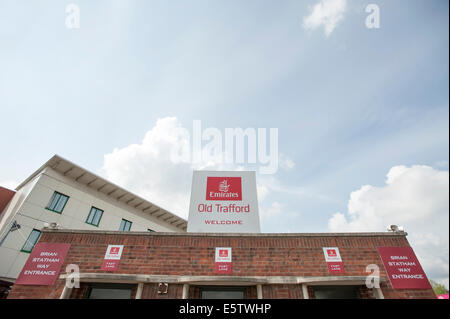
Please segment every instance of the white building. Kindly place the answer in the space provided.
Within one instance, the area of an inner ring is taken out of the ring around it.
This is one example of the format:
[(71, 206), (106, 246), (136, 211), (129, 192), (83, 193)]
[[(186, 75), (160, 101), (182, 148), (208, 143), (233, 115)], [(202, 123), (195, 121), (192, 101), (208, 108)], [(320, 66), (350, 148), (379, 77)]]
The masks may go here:
[(0, 281), (13, 282), (18, 276), (35, 244), (38, 240), (45, 223), (57, 223), (59, 228), (66, 229), (128, 231), (185, 232), (187, 227), (187, 221), (132, 193), (98, 176), (59, 156), (55, 155), (16, 188), (16, 192), (0, 215)]

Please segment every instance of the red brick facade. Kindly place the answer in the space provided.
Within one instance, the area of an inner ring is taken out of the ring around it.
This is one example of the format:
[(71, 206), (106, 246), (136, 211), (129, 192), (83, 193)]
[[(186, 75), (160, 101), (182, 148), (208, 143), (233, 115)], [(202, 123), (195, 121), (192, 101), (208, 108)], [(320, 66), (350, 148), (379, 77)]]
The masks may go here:
[[(376, 247), (384, 246), (410, 246), (404, 235), (394, 234), (264, 234), (257, 235), (234, 234), (215, 234), (106, 232), (44, 231), (39, 242), (70, 243), (71, 246), (61, 270), (62, 275), (67, 264), (78, 264), (82, 273), (103, 273), (101, 267), (108, 244), (125, 245), (118, 269), (113, 274), (199, 276), (215, 276), (214, 269), (215, 247), (232, 247), (232, 276), (299, 276), (303, 277), (336, 276), (329, 274), (323, 254), (322, 247), (339, 247), (346, 273), (341, 276), (367, 276), (366, 265), (377, 264), (380, 269), (380, 276), (386, 280), (380, 286), (385, 298), (436, 298), (432, 290), (394, 290), (387, 279), (385, 270)], [(53, 287), (14, 285), (8, 298), (59, 298), (63, 290), (65, 281), (59, 278)], [(303, 298), (302, 287), (297, 284), (262, 284), (263, 298)], [(170, 283), (167, 294), (158, 294), (157, 283), (145, 283), (142, 293), (142, 298), (181, 298), (184, 284)], [(80, 288), (72, 291), (70, 298), (83, 298), (87, 284), (82, 283)], [(373, 291), (361, 285), (360, 296), (364, 298), (375, 298)], [(257, 298), (256, 286), (246, 288), (246, 298)], [(189, 298), (195, 298), (199, 296), (197, 287), (192, 284), (189, 288)], [(314, 298), (314, 287), (308, 286), (310, 298)]]
[(2, 217), (2, 213), (15, 194), (15, 191), (11, 190), (8, 189), (0, 186), (0, 221)]

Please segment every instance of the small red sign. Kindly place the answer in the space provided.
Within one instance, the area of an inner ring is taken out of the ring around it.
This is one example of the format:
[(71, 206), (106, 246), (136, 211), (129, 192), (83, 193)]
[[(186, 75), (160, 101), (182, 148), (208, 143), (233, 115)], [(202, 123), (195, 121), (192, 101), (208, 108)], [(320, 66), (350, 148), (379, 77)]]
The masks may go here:
[(215, 265), (215, 273), (218, 274), (231, 274), (232, 270), (231, 265), (231, 263), (227, 262), (216, 262)]
[(108, 271), (114, 271), (118, 269), (119, 263), (121, 258), (123, 247), (123, 245), (108, 245), (102, 265), (101, 270)]
[(219, 250), (219, 256), (224, 258), (227, 257), (228, 257), (228, 250)]
[(345, 273), (344, 267), (342, 262), (328, 262), (327, 264), (329, 273)]
[(119, 261), (121, 260), (112, 260), (104, 259), (101, 269), (107, 271), (113, 271), (118, 269)]
[(432, 289), (430, 284), (412, 248), (410, 247), (378, 247), (378, 250), (388, 275), (391, 284), (394, 289)]
[(207, 177), (206, 200), (229, 201), (242, 201), (242, 192), (241, 177)]
[(112, 254), (118, 254), (120, 250), (120, 247), (113, 247), (111, 248), (109, 253)]
[(337, 254), (335, 249), (328, 249), (327, 252), (328, 256), (331, 257), (337, 257)]
[(53, 286), (59, 274), (62, 265), (70, 247), (70, 244), (52, 243), (37, 243), (35, 246), (15, 283), (21, 285), (42, 285)]
[(339, 248), (337, 247), (323, 247), (323, 249), (325, 260), (327, 264), (329, 274), (330, 273), (345, 273), (343, 262), (339, 252)]

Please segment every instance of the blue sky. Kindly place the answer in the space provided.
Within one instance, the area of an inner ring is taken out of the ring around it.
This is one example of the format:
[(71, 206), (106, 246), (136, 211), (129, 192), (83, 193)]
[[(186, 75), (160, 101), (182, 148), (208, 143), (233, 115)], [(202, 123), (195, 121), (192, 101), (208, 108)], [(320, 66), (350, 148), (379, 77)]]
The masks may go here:
[[(0, 0), (0, 105), (2, 117), (1, 133), (0, 182), (4, 185), (22, 181), (54, 154), (58, 154), (88, 169), (112, 179), (116, 172), (105, 170), (105, 156), (116, 148), (126, 150), (130, 145), (142, 143), (145, 134), (154, 128), (159, 118), (175, 117), (180, 125), (191, 131), (193, 120), (200, 119), (204, 127), (229, 128), (241, 127), (246, 128), (276, 127), (279, 131), (279, 150), (296, 164), (291, 170), (279, 170), (274, 177), (280, 188), (272, 187), (261, 203), (262, 209), (276, 211), (261, 222), (264, 232), (309, 232), (330, 230), (329, 221), (336, 212), (347, 214), (350, 194), (363, 186), (386, 187), (386, 176), (391, 168), (402, 165), (411, 169), (416, 165), (428, 166), (437, 171), (448, 172), (449, 149), (448, 40), (448, 1), (347, 1), (340, 20), (330, 34), (326, 35), (323, 27), (308, 29), (302, 23), (320, 1), (89, 1), (73, 0), (80, 7), (80, 29), (68, 29), (65, 24), (67, 3), (59, 1), (42, 1)], [(367, 29), (365, 8), (371, 2), (380, 7), (380, 29)], [(448, 270), (448, 239), (441, 247), (447, 248), (442, 258)], [(162, 203), (147, 188), (149, 200)], [(173, 167), (156, 166), (168, 175)], [(447, 220), (446, 232), (448, 238), (448, 203), (443, 218)], [(125, 187), (136, 190), (132, 181), (127, 180)]]

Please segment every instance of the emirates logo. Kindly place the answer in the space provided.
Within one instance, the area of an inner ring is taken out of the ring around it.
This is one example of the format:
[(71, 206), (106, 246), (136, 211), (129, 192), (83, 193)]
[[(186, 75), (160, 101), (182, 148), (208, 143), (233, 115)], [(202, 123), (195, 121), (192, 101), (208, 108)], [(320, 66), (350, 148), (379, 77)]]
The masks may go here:
[(331, 257), (337, 257), (336, 251), (333, 249), (329, 250), (328, 251), (328, 255)]
[(242, 199), (241, 177), (223, 177), (207, 177), (206, 194), (206, 200), (228, 200), (241, 201)]
[(228, 192), (230, 186), (227, 182), (227, 180), (223, 180), (219, 185), (219, 190), (220, 192), (224, 192), (224, 193)]

